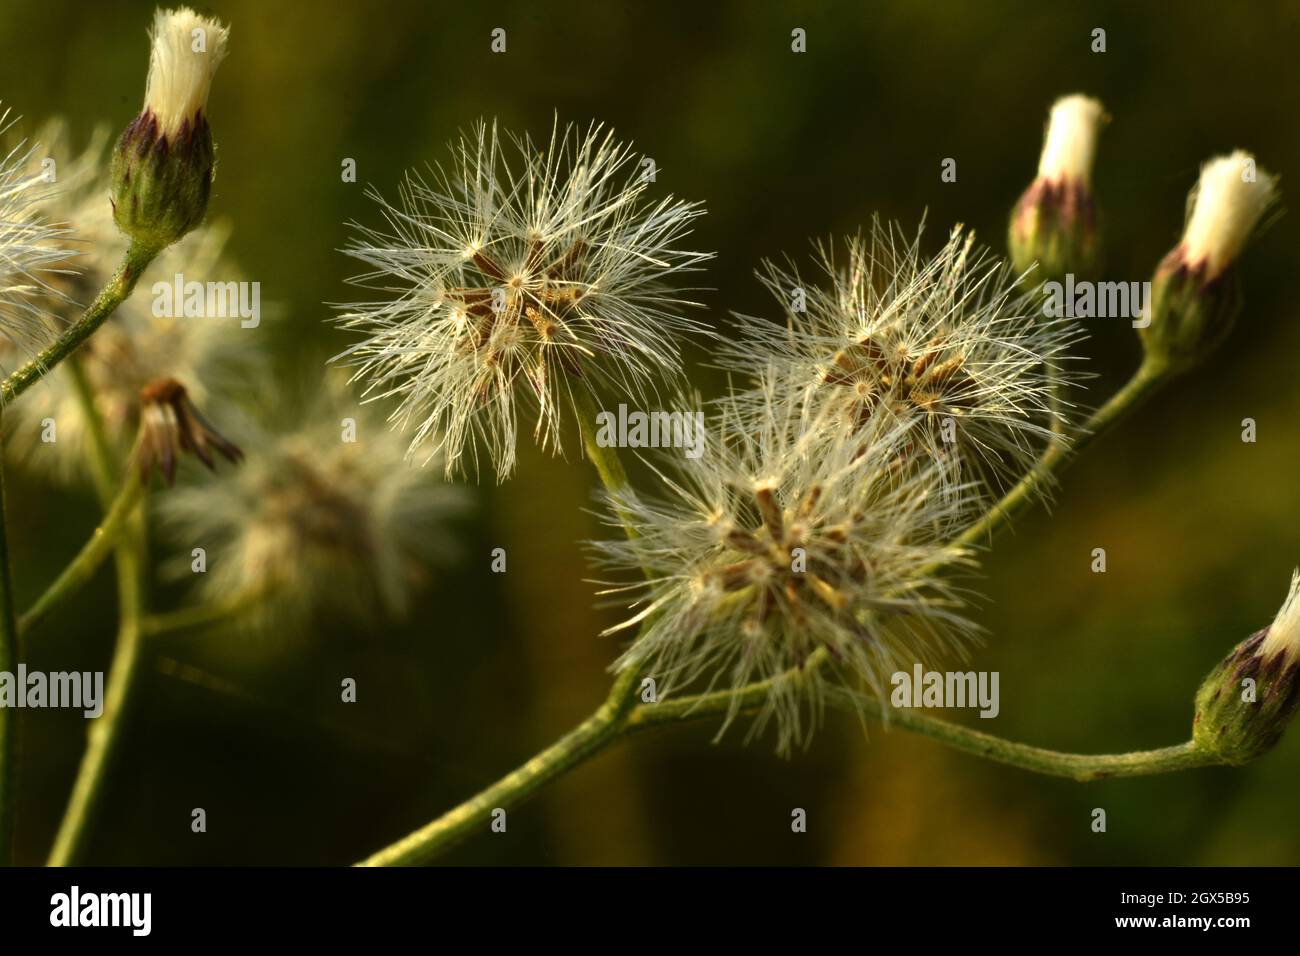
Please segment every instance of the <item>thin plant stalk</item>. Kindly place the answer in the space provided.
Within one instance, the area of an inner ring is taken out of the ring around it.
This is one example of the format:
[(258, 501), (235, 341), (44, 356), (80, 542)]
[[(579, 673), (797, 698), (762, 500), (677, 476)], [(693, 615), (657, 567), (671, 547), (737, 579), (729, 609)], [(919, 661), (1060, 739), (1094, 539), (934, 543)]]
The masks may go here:
[[(823, 663), (815, 651), (804, 667), (737, 690), (690, 696), (654, 704), (631, 706), (639, 683), (635, 670), (621, 672), (603, 705), (582, 724), (496, 783), (430, 823), (361, 862), (360, 866), (414, 865), (426, 862), (476, 829), (481, 828), (495, 808), (515, 806), (547, 782), (568, 771), (628, 733), (685, 720), (752, 709), (762, 703), (775, 680), (801, 680)], [(1217, 761), (1197, 750), (1191, 742), (1157, 750), (1105, 755), (1068, 754), (1013, 742), (931, 717), (904, 711), (886, 711), (881, 703), (869, 700), (858, 703), (865, 711), (894, 726), (929, 737), (965, 752), (1034, 772), (1082, 780), (1161, 773), (1213, 764)], [(983, 544), (1046, 490), (1069, 458), (1065, 443), (1054, 439), (1033, 469), (960, 538), (962, 544)], [(1092, 415), (1079, 431), (1070, 451), (1081, 450), (1135, 409), (1171, 377), (1166, 368), (1148, 359), (1142, 364), (1129, 382)], [(620, 463), (615, 471), (607, 458), (618, 459), (610, 449), (599, 448), (589, 423), (583, 430), (584, 443), (608, 489), (615, 490), (628, 484)], [(574, 404), (582, 426), (595, 420), (594, 406), (589, 398)]]
[[(119, 624), (113, 657), (108, 674), (103, 712), (89, 727), (87, 745), (47, 864), (54, 866), (72, 865), (82, 858), (91, 833), (90, 828), (102, 798), (104, 781), (118, 749), (134, 686), (139, 675), (147, 578), (147, 555), (143, 512), (132, 507), (114, 550), (117, 579)], [(98, 496), (111, 513), (114, 495), (113, 476), (122, 473), (118, 456), (110, 441), (81, 365), (74, 360), (68, 369), (89, 433), (89, 465)], [(128, 475), (123, 484), (134, 480)]]
[(66, 328), (55, 341), (6, 378), (0, 386), (0, 405), (6, 405), (14, 400), (70, 355), (95, 332), (130, 295), (142, 273), (160, 250), (133, 242), (113, 276), (78, 320)]
[[(0, 672), (17, 672), (18, 632), (12, 574), (9, 557), (9, 546), (4, 483), (3, 450), (0, 446)], [(0, 707), (0, 865), (7, 865), (12, 861), (15, 766), (17, 754), (17, 711), (7, 707)]]
[(128, 529), (131, 517), (143, 494), (143, 485), (135, 468), (130, 470), (103, 520), (77, 555), (65, 568), (58, 577), (22, 616), (19, 621), (19, 630), (25, 637), (61, 603), (74, 595), (91, 580), (103, 562), (116, 548), (121, 537)]

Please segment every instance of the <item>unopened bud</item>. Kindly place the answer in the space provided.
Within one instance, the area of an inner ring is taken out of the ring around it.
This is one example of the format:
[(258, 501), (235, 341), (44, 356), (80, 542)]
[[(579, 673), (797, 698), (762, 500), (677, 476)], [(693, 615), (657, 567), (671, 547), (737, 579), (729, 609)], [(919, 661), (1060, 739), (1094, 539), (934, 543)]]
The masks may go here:
[(1231, 331), (1242, 304), (1235, 265), (1247, 241), (1276, 196), (1276, 178), (1256, 166), (1253, 156), (1241, 150), (1207, 162), (1189, 199), (1190, 213), (1181, 241), (1160, 263), (1153, 278), (1150, 321), (1139, 330), (1148, 355), (1175, 371), (1186, 371), (1212, 352)]
[(1250, 762), (1270, 750), (1280, 740), (1300, 701), (1300, 570), (1293, 577), (1289, 594), (1272, 624), (1239, 644), (1208, 676), (1197, 693), (1193, 735), (1197, 748), (1227, 764), (1238, 765)]
[(166, 247), (200, 224), (205, 214), (213, 177), (215, 156), (213, 141), (206, 114), (208, 94), (215, 71), (227, 52), (228, 29), (185, 8), (156, 12), (151, 35), (152, 48), (144, 107), (122, 134), (112, 155), (111, 190), (115, 221), (134, 241), (154, 250)]
[(1100, 101), (1078, 94), (1059, 98), (1052, 107), (1036, 178), (1021, 197), (1013, 211), (1009, 232), (1009, 246), (1014, 266), (1023, 273), (1037, 262), (1041, 268), (1035, 279), (1043, 282), (1070, 273), (1085, 277), (1095, 272), (1100, 253), (1100, 238), (1091, 181), (1098, 131), (1106, 117)]

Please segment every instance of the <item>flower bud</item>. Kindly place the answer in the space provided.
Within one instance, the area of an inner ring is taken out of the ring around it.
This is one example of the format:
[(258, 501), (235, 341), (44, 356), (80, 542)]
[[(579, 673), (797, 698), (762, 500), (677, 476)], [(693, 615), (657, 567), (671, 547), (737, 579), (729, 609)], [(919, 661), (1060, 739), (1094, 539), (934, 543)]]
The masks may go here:
[(1245, 244), (1276, 195), (1276, 177), (1256, 167), (1253, 155), (1241, 150), (1212, 160), (1203, 165), (1198, 184), (1189, 198), (1190, 213), (1181, 241), (1160, 263), (1153, 278), (1149, 321), (1139, 329), (1147, 354), (1175, 371), (1186, 371), (1215, 349), (1229, 333), (1240, 309), (1241, 298), (1235, 265)]
[(121, 135), (112, 157), (111, 190), (115, 219), (119, 227), (136, 242), (155, 251), (175, 242), (202, 222), (210, 193), (215, 157), (212, 136), (205, 113), (212, 77), (227, 51), (228, 29), (185, 8), (172, 11), (157, 11), (151, 33), (152, 48), (144, 107)]
[(1013, 212), (1009, 232), (1009, 246), (1014, 266), (1023, 273), (1037, 261), (1041, 267), (1040, 281), (1063, 277), (1067, 273), (1084, 276), (1094, 273), (1099, 256), (1100, 240), (1091, 185), (1091, 177), (1099, 128), (1106, 117), (1100, 101), (1079, 94), (1059, 98), (1052, 107), (1036, 179), (1022, 195)]
[(1300, 570), (1293, 574), (1290, 592), (1272, 624), (1241, 643), (1209, 674), (1196, 695), (1193, 738), (1198, 748), (1229, 765), (1248, 763), (1270, 750), (1280, 739), (1300, 702)]

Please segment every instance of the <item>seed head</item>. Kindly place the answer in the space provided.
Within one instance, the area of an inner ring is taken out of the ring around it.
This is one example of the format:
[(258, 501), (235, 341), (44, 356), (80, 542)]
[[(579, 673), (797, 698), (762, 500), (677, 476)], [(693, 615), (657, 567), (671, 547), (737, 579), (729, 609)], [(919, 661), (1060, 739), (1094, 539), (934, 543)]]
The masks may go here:
[[(907, 428), (908, 444), (898, 450), (902, 464), (923, 470), (936, 469), (949, 495), (963, 488), (972, 508), (1016, 481), (1032, 466), (1050, 432), (1053, 415), (1049, 366), (1065, 369), (1068, 348), (1079, 338), (1077, 327), (1066, 321), (1043, 319), (1037, 299), (1017, 287), (1014, 274), (973, 245), (973, 237), (956, 228), (939, 254), (928, 261), (920, 252), (920, 233), (913, 241), (876, 221), (869, 236), (849, 239), (842, 260), (830, 244), (818, 246), (818, 276), (805, 280), (793, 264), (784, 269), (768, 264), (760, 277), (784, 307), (785, 326), (741, 316), (738, 342), (722, 350), (726, 365), (758, 380), (769, 366), (801, 406), (803, 419), (834, 422), (836, 427), (823, 429), (826, 441), (862, 445), (855, 431), (881, 413)], [(759, 389), (749, 419), (765, 414), (766, 400)]]
[(159, 505), (169, 532), (188, 554), (190, 547), (204, 546), (210, 563), (202, 583), (205, 598), (224, 602), (251, 595), (258, 599), (247, 622), (261, 629), (306, 630), (318, 614), (373, 621), (376, 616), (399, 617), (407, 611), (415, 587), (427, 577), (427, 562), (443, 560), (454, 550), (445, 524), (465, 506), (461, 488), (441, 484), (404, 462), (404, 445), (370, 405), (359, 405), (337, 381), (329, 381), (323, 393), (284, 426), (247, 427), (247, 460), (239, 469), (222, 470), (201, 485), (182, 486), (160, 498)]
[[(802, 427), (801, 412), (783, 393), (768, 388), (769, 416), (752, 425), (747, 411), (724, 399), (719, 408), (721, 434), (710, 433), (706, 454), (695, 460), (669, 454), (659, 474), (665, 491), (655, 499), (630, 492), (610, 497), (608, 523), (631, 522), (638, 534), (592, 544), (603, 567), (631, 572), (643, 568), (647, 578), (609, 591), (632, 597), (631, 614), (615, 631), (643, 630), (615, 665), (654, 678), (661, 695), (697, 683), (737, 688), (756, 681), (772, 681), (755, 728), (775, 718), (780, 750), (810, 735), (828, 689), (841, 684), (854, 691), (877, 691), (898, 662), (925, 659), (942, 650), (961, 647), (973, 629), (961, 618), (956, 593), (931, 573), (938, 564), (964, 561), (965, 555), (934, 534), (950, 517), (932, 468), (900, 481), (893, 467), (897, 448), (908, 443), (907, 428), (879, 410), (863, 423), (859, 450), (843, 443), (828, 448)], [(822, 648), (830, 655), (830, 669), (800, 672), (809, 655)]]
[(634, 153), (601, 127), (554, 129), (549, 144), (541, 147), (525, 136), (499, 135), (496, 126), (481, 125), (453, 146), (454, 163), (407, 176), (395, 205), (372, 192), (388, 225), (383, 229), (362, 228), (344, 252), (374, 268), (353, 282), (381, 293), (376, 301), (345, 305), (339, 323), (363, 336), (340, 357), (367, 383), (368, 394), (398, 397), (395, 425), (412, 431), (411, 454), (444, 455), (447, 473), (477, 469), (479, 449), (485, 449), (502, 481), (513, 469), (519, 416), (526, 411), (536, 416), (534, 435), (542, 446), (558, 449), (560, 412), (575, 389), (610, 390), (620, 396), (642, 396), (681, 373), (677, 336), (700, 328), (681, 313), (688, 303), (666, 283), (674, 274), (692, 270), (708, 256), (675, 248), (702, 210), (696, 204), (644, 198), (651, 181)]

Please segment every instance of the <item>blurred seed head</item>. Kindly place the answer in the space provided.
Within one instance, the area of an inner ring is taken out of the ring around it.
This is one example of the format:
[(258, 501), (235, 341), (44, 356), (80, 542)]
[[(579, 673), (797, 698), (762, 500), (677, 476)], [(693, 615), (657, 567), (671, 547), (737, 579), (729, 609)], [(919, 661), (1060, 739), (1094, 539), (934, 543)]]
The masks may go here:
[[(780, 751), (810, 737), (828, 692), (878, 693), (895, 668), (963, 649), (974, 630), (961, 615), (957, 591), (932, 572), (938, 563), (963, 563), (967, 556), (935, 533), (950, 520), (952, 505), (941, 493), (933, 465), (900, 482), (894, 467), (897, 449), (909, 442), (910, 429), (879, 408), (861, 424), (861, 445), (819, 443), (786, 391), (767, 387), (768, 415), (755, 419), (728, 400), (719, 405), (721, 422), (700, 460), (668, 455), (659, 474), (664, 490), (657, 498), (626, 492), (608, 498), (608, 524), (616, 527), (626, 517), (637, 531), (635, 538), (614, 537), (591, 545), (602, 568), (636, 574), (643, 568), (647, 579), (609, 589), (631, 601), (631, 615), (615, 632), (644, 628), (616, 664), (654, 678), (662, 695), (695, 684), (737, 689), (756, 681), (772, 680), (754, 729), (773, 719)], [(819, 648), (830, 653), (830, 668), (799, 672), (805, 660)]]
[[(340, 615), (362, 621), (400, 617), (407, 611), (414, 589), (428, 577), (428, 565), (449, 559), (455, 551), (445, 523), (465, 508), (462, 488), (440, 483), (405, 461), (405, 445), (371, 406), (358, 404), (338, 381), (330, 381), (320, 396), (305, 406), (287, 427), (259, 428), (249, 423), (238, 433), (248, 458), (239, 468), (220, 471), (202, 484), (182, 485), (160, 497), (159, 506), (171, 538), (187, 555), (192, 547), (205, 547), (209, 567), (199, 583), (205, 599), (216, 602), (253, 598), (247, 623), (299, 632), (320, 621)], [(355, 441), (346, 441), (344, 418), (355, 422)]]
[[(249, 382), (265, 372), (266, 358), (256, 338), (235, 319), (154, 315), (152, 285), (143, 282), (76, 354), (110, 438), (121, 447), (133, 438), (140, 426), (140, 391), (158, 378), (172, 378), (184, 383), (190, 399), (201, 408), (212, 405), (216, 396), (251, 392)], [(41, 129), (42, 148), (27, 158), (33, 175), (47, 156), (56, 160), (57, 182), (41, 195), (36, 207), (48, 219), (65, 222), (77, 254), (71, 270), (50, 277), (43, 306), (59, 318), (48, 327), (38, 345), (49, 344), (63, 325), (77, 316), (112, 277), (126, 250), (127, 240), (114, 225), (108, 194), (106, 155), (108, 129), (98, 128), (83, 149), (75, 149), (64, 121), (54, 120)], [(7, 451), (15, 460), (63, 483), (78, 480), (85, 474), (87, 427), (69, 367), (61, 363), (6, 413)], [(169, 284), (177, 272), (195, 280), (238, 280), (243, 274), (224, 252), (231, 228), (221, 221), (206, 224), (183, 241), (162, 251), (150, 272)], [(56, 421), (57, 441), (49, 445), (41, 442), (41, 422), (48, 417)], [(17, 358), (17, 350), (0, 348)]]
[[(754, 382), (771, 372), (799, 407), (805, 423), (818, 420), (825, 442), (863, 446), (857, 430), (882, 415), (907, 428), (908, 444), (898, 449), (899, 465), (937, 473), (948, 497), (961, 496), (970, 508), (977, 508), (1018, 480), (1035, 462), (1059, 412), (1052, 404), (1052, 367), (1070, 382), (1068, 350), (1081, 337), (1077, 324), (1043, 318), (1040, 300), (1016, 285), (1016, 275), (974, 243), (974, 236), (955, 228), (936, 257), (926, 259), (920, 250), (920, 232), (912, 239), (876, 220), (869, 235), (847, 239), (841, 259), (833, 243), (818, 245), (817, 274), (804, 279), (796, 265), (766, 265), (759, 277), (783, 306), (785, 326), (741, 315), (738, 339), (722, 348), (723, 363)], [(769, 403), (762, 387), (740, 397), (751, 429), (759, 427)]]
[(386, 224), (381, 229), (359, 226), (345, 253), (372, 268), (352, 281), (376, 293), (374, 300), (342, 306), (339, 324), (361, 336), (341, 357), (372, 395), (398, 398), (393, 425), (411, 433), (412, 456), (442, 456), (448, 473), (477, 471), (482, 450), (502, 481), (513, 470), (520, 415), (535, 417), (534, 436), (542, 447), (559, 451), (561, 411), (578, 389), (642, 398), (682, 372), (677, 336), (701, 329), (682, 313), (691, 303), (669, 281), (697, 268), (709, 256), (677, 248), (703, 210), (698, 204), (646, 197), (650, 182), (636, 154), (601, 126), (554, 128), (546, 145), (481, 123), (452, 146), (453, 161), (407, 177), (394, 204), (372, 191)]

